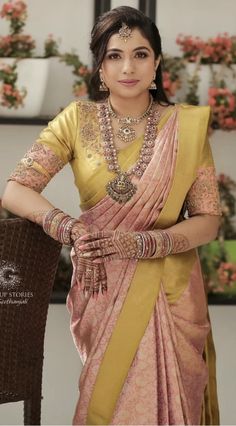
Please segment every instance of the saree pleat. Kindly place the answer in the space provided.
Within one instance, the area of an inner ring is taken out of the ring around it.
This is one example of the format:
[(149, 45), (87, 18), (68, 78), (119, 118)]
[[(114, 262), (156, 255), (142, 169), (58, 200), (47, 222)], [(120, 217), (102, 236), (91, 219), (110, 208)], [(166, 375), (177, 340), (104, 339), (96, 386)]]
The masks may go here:
[[(121, 424), (134, 425), (200, 424), (201, 410), (203, 403), (204, 390), (208, 381), (208, 369), (203, 357), (203, 352), (210, 326), (203, 283), (199, 261), (195, 250), (176, 256), (180, 264), (186, 262), (186, 271), (182, 278), (183, 283), (179, 287), (179, 298), (171, 299), (172, 288), (167, 287), (171, 272), (171, 267), (162, 274), (164, 263), (171, 265), (171, 258), (141, 261), (133, 260), (118, 260), (105, 264), (108, 280), (108, 293), (96, 299), (84, 296), (75, 276), (75, 254), (73, 248), (71, 253), (73, 272), (71, 288), (67, 298), (67, 307), (71, 315), (71, 330), (74, 341), (83, 363), (83, 367), (79, 381), (80, 396), (75, 410), (73, 425), (102, 424), (117, 425)], [(152, 160), (139, 182), (135, 177), (131, 180), (138, 185), (138, 190), (128, 204), (120, 205), (106, 196), (98, 201), (96, 205), (91, 207), (80, 216), (91, 232), (106, 229), (118, 229), (123, 231), (152, 229), (155, 225), (168, 197), (172, 184), (178, 150), (178, 111), (175, 111), (157, 136), (155, 152)], [(137, 310), (143, 327), (136, 333), (136, 320)], [(120, 335), (125, 346), (119, 347)], [(142, 285), (142, 301), (138, 294)], [(151, 287), (150, 282), (156, 285)]]
[[(198, 290), (199, 282), (194, 276), (198, 277), (199, 267), (197, 261), (189, 285), (177, 303), (169, 305), (162, 286), (153, 314), (140, 344), (115, 410), (111, 424), (157, 424), (161, 425), (178, 424), (199, 424), (203, 392), (207, 379), (207, 368), (201, 356), (206, 336), (209, 330), (209, 324), (204, 315), (206, 311), (204, 302), (205, 298), (204, 292)], [(194, 293), (202, 304), (195, 313), (195, 304), (191, 301)]]

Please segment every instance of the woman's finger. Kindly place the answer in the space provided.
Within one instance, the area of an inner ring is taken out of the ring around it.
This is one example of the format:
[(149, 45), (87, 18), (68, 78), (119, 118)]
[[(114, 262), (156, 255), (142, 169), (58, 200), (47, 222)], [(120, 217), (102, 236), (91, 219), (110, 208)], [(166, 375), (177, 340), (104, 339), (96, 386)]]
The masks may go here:
[(99, 249), (91, 251), (83, 252), (81, 253), (81, 257), (84, 258), (89, 259), (93, 259), (99, 257), (99, 258), (103, 258), (110, 254), (116, 254), (116, 250), (113, 246), (102, 249)]
[(99, 248), (103, 248), (108, 247), (113, 245), (113, 244), (110, 238), (107, 238), (104, 240), (105, 239), (101, 239), (90, 242), (83, 244), (78, 245), (79, 250), (86, 251), (88, 251)]
[(93, 291), (93, 296), (94, 294), (97, 298), (99, 292), (100, 282), (100, 273), (98, 265), (94, 266), (94, 274)]
[(79, 259), (77, 260), (76, 271), (76, 277), (79, 282), (83, 281), (82, 280), (83, 275), (85, 270), (85, 268), (84, 264), (79, 261)]
[(79, 237), (79, 240), (83, 240), (82, 241), (86, 240), (90, 240), (92, 241), (98, 239), (113, 237), (112, 236), (114, 232), (115, 231), (111, 231), (107, 230), (109, 231), (96, 231), (98, 232), (84, 234), (83, 236)]
[(116, 254), (109, 254), (111, 255), (107, 255), (101, 258), (95, 258), (97, 259), (93, 260), (93, 263), (98, 264), (109, 262), (109, 261), (114, 260), (120, 259), (120, 257)]

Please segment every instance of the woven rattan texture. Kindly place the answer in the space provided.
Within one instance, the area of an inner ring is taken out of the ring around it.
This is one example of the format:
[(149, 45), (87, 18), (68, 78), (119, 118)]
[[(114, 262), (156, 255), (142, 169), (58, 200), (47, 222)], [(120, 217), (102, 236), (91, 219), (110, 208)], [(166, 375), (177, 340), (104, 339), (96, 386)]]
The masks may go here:
[(0, 219), (0, 366), (0, 403), (24, 400), (24, 424), (40, 424), (43, 361), (45, 328), (49, 303), (61, 248), (61, 244), (54, 240), (44, 233), (41, 227), (25, 219)]

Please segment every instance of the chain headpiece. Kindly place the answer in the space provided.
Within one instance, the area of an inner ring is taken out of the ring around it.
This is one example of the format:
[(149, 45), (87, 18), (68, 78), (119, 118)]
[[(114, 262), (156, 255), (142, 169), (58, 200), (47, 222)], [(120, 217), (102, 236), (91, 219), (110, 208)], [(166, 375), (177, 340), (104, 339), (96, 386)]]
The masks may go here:
[(123, 42), (127, 42), (128, 39), (132, 37), (131, 35), (132, 31), (131, 28), (129, 28), (127, 24), (123, 23), (122, 24), (122, 25), (119, 31), (119, 33), (118, 37), (119, 37), (125, 41)]

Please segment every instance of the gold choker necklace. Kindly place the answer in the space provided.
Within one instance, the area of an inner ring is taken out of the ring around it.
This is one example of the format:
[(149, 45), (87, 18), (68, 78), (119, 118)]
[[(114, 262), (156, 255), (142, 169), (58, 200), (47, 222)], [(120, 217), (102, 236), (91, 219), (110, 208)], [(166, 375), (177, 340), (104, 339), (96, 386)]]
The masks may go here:
[(150, 102), (147, 109), (141, 116), (137, 117), (132, 117), (128, 116), (124, 117), (118, 117), (118, 116), (113, 109), (110, 102), (110, 100), (108, 97), (108, 110), (111, 117), (117, 119), (119, 124), (120, 125), (121, 125), (118, 130), (117, 137), (123, 141), (123, 142), (127, 143), (131, 142), (136, 139), (136, 134), (135, 129), (130, 125), (136, 125), (138, 124), (147, 117), (149, 116), (152, 107), (153, 101), (153, 97), (151, 96), (150, 98)]

